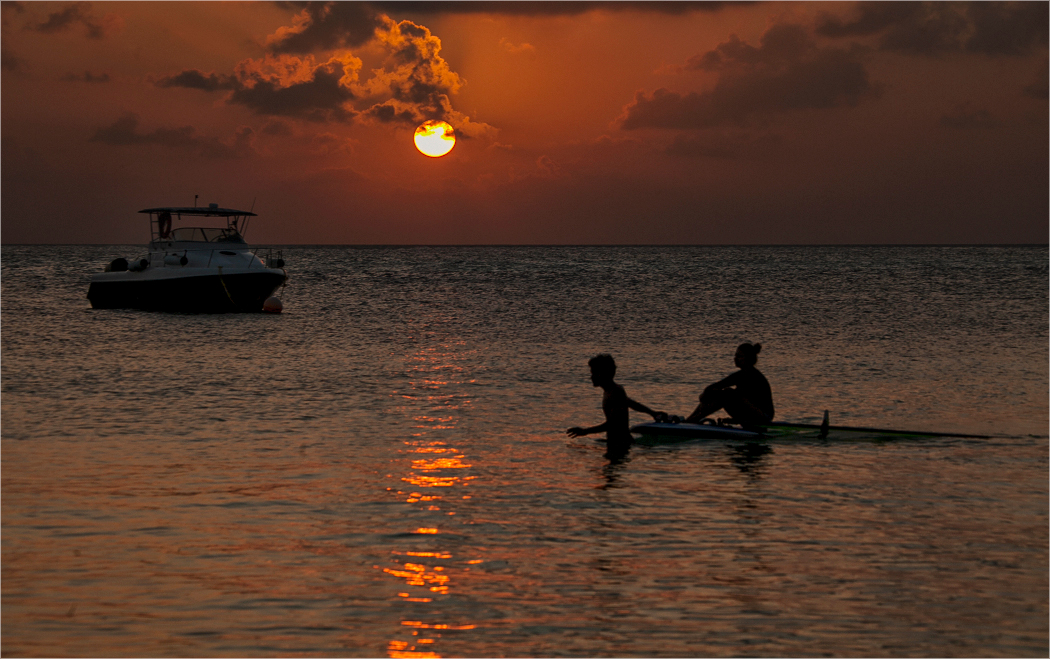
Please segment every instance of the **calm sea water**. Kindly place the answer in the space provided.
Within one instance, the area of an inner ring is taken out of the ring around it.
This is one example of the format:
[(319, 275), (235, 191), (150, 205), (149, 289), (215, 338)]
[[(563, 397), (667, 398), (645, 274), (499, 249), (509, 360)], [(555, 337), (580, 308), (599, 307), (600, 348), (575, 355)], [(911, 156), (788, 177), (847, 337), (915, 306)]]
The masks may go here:
[[(183, 315), (89, 309), (88, 274), (139, 247), (3, 246), (2, 263), (2, 650), (4, 656), (901, 656), (1047, 656), (1048, 649), (1048, 252), (1039, 247), (611, 247), (285, 248), (290, 272), (282, 315)], [(625, 462), (609, 464), (599, 441), (566, 438), (564, 428), (601, 422), (600, 392), (589, 383), (586, 360), (599, 350), (614, 354), (628, 394), (658, 409), (686, 415), (703, 385), (729, 374), (737, 342), (762, 341), (759, 365), (772, 384), (780, 420), (816, 421), (827, 408), (833, 423), (994, 435), (993, 439), (719, 442), (634, 447)]]

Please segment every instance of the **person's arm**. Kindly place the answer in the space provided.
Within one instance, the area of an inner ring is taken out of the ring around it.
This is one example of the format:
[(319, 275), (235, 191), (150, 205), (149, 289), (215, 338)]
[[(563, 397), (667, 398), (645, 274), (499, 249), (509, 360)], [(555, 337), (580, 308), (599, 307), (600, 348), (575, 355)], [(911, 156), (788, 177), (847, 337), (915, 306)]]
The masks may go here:
[(626, 401), (629, 408), (648, 414), (655, 419), (658, 419), (662, 417), (666, 417), (666, 413), (653, 410), (641, 403), (627, 397)]
[(723, 390), (736, 385), (740, 375), (740, 370), (731, 374), (725, 378), (706, 387), (703, 393), (706, 394), (712, 392)]
[(566, 433), (571, 437), (577, 437), (605, 431), (607, 428), (608, 422), (603, 423), (589, 428), (575, 427), (567, 429)]

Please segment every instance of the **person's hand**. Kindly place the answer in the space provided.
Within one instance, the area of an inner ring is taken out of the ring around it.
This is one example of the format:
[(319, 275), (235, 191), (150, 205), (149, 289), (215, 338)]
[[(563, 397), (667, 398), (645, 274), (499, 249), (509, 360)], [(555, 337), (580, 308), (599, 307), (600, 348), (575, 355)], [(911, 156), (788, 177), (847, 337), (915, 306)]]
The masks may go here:
[(654, 411), (652, 414), (654, 421), (661, 423), (668, 423), (668, 415), (664, 412), (658, 411)]
[(583, 428), (579, 427), (573, 427), (566, 430), (566, 434), (573, 438), (585, 435), (587, 434)]

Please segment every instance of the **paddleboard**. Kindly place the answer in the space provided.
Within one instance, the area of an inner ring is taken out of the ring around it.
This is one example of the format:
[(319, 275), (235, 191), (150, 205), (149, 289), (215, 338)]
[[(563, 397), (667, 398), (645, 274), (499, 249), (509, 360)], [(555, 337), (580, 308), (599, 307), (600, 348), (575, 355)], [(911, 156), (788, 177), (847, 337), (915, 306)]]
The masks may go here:
[(708, 424), (670, 423), (648, 422), (631, 427), (631, 432), (644, 438), (650, 438), (661, 437), (681, 439), (732, 439), (747, 440), (762, 438), (760, 433), (739, 428), (725, 427)]

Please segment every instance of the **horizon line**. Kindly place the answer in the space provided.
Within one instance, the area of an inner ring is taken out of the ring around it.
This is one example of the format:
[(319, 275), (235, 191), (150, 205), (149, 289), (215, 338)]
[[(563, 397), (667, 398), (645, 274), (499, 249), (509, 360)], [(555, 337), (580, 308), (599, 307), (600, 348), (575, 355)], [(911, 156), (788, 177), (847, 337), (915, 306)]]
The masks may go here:
[[(680, 244), (668, 243), (413, 243), (409, 244), (387, 243), (257, 243), (253, 247), (285, 246), (290, 247), (343, 247), (366, 248), (471, 247), (650, 247), (677, 248), (720, 247), (1035, 247), (1039, 246), (1050, 247), (1050, 241), (1045, 243), (1031, 242), (976, 243), (721, 243), (684, 243)], [(141, 247), (144, 243), (60, 243), (38, 242), (0, 242), (0, 247), (17, 246), (75, 246), (96, 247), (136, 245)]]

